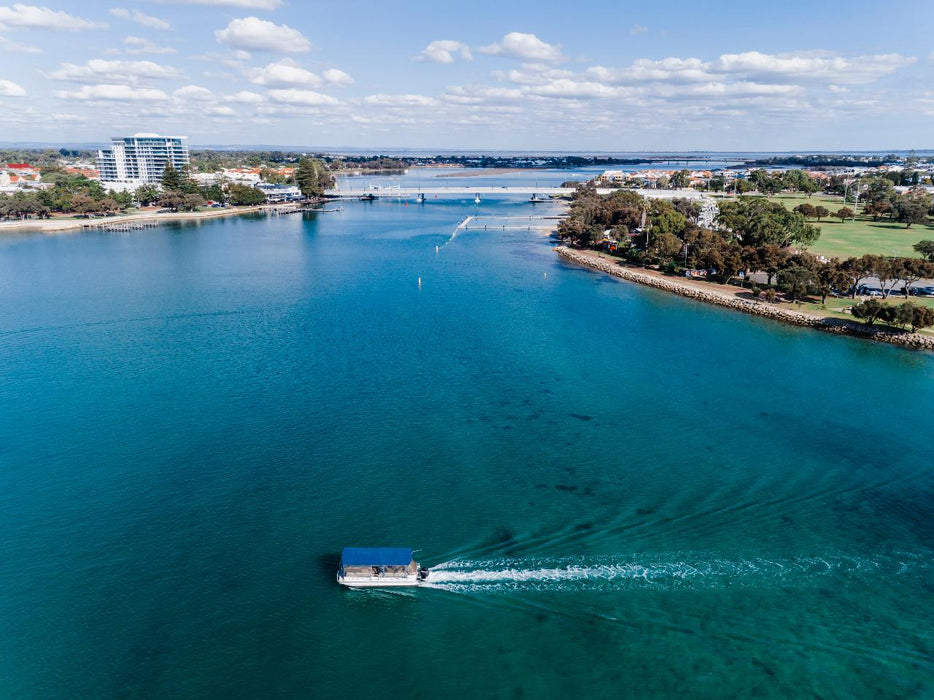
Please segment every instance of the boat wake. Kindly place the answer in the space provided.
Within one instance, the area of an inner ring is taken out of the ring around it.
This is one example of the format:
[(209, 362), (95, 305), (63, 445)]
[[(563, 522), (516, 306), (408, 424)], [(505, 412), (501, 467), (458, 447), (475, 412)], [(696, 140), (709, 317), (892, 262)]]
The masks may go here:
[(830, 576), (855, 577), (875, 575), (896, 576), (934, 567), (929, 556), (915, 553), (898, 553), (876, 556), (805, 556), (786, 559), (761, 558), (737, 559), (706, 559), (692, 556), (649, 559), (644, 557), (630, 561), (533, 560), (511, 559), (471, 561), (457, 560), (432, 567), (427, 586), (457, 592), (563, 591), (601, 591), (645, 588), (667, 590), (690, 588), (719, 589), (771, 585), (803, 585), (820, 578)]

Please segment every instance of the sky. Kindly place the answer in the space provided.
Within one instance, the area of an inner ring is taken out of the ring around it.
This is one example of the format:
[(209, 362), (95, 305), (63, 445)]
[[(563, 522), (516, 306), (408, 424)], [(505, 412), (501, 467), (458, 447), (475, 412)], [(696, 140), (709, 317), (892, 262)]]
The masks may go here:
[(735, 2), (731, 0), (583, 1), (337, 2), (320, 0), (50, 0), (45, 4), (0, 4), (0, 142), (106, 143), (111, 136), (148, 132), (188, 136), (193, 148), (215, 145), (271, 145), (302, 148), (382, 148), (574, 151), (741, 151), (934, 149), (934, 4), (933, 0)]

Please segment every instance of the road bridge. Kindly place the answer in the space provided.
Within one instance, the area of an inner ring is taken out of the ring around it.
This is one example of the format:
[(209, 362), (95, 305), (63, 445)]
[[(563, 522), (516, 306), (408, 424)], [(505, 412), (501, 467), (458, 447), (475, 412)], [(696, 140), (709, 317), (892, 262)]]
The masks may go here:
[[(536, 195), (544, 198), (556, 196), (570, 197), (574, 192), (574, 188), (555, 187), (507, 186), (500, 187), (488, 186), (412, 187), (387, 186), (364, 188), (337, 188), (327, 191), (326, 196), (347, 199), (358, 199), (365, 196), (380, 199), (413, 199), (422, 194), (428, 200), (443, 197), (489, 197), (522, 195), (530, 197)], [(639, 189), (633, 191), (647, 198), (702, 198), (704, 193), (691, 189), (669, 190)], [(598, 194), (608, 194), (617, 190), (613, 188), (597, 188)]]

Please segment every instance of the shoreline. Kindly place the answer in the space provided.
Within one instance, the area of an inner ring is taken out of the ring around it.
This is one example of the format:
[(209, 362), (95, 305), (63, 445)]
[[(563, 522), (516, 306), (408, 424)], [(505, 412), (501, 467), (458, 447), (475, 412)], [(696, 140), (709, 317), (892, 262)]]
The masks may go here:
[(821, 316), (779, 307), (768, 303), (744, 299), (713, 288), (703, 288), (700, 284), (683, 281), (650, 271), (628, 267), (606, 259), (591, 251), (574, 250), (565, 246), (557, 246), (553, 249), (563, 259), (599, 272), (695, 300), (794, 325), (806, 327), (826, 332), (882, 342), (917, 350), (934, 351), (934, 338), (911, 332), (894, 332), (842, 319)]
[(256, 206), (233, 207), (208, 211), (178, 212), (159, 214), (152, 212), (146, 212), (91, 219), (75, 219), (71, 218), (51, 219), (32, 219), (17, 221), (0, 221), (0, 235), (7, 233), (59, 233), (78, 230), (98, 230), (117, 224), (140, 222), (179, 222), (226, 217), (259, 212), (275, 207), (275, 205), (254, 205)]

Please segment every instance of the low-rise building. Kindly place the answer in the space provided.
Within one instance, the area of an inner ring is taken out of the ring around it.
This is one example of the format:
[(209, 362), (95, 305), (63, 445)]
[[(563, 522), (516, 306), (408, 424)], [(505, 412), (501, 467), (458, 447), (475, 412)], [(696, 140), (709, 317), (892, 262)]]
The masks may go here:
[(275, 203), (297, 201), (304, 199), (304, 197), (297, 186), (292, 185), (265, 183), (258, 183), (253, 186), (264, 193), (267, 203)]

